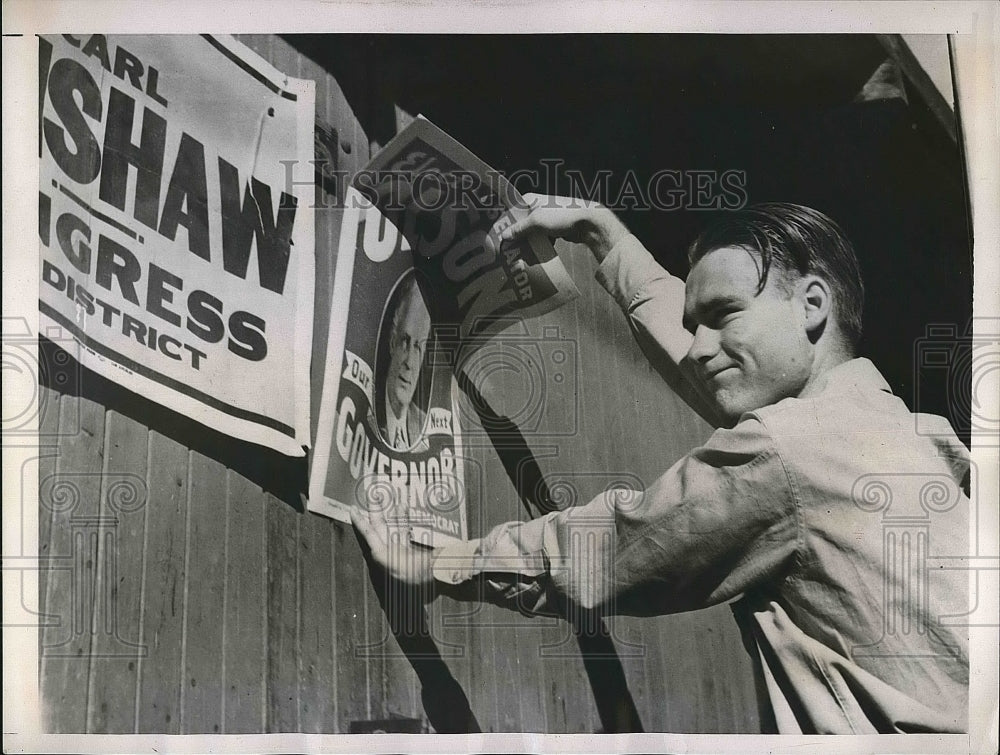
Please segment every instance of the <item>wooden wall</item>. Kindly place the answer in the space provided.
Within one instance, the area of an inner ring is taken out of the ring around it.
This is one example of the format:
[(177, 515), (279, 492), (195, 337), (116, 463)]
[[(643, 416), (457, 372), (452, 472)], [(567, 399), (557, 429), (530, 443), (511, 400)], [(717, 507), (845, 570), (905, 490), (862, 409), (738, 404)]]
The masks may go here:
[[(43, 357), (63, 370), (42, 389), (41, 433), (59, 440), (40, 468), (40, 552), (53, 568), (42, 571), (40, 602), (49, 618), (41, 633), (40, 678), (47, 725), (54, 732), (160, 733), (347, 732), (353, 721), (410, 717), (431, 730), (417, 675), (391, 634), (350, 527), (303, 511), (287, 489), (302, 484), (301, 467), (279, 460), (255, 465), (244, 445), (190, 424), (69, 363), (57, 349), (45, 348)], [(492, 409), (517, 419), (552, 494), (584, 503), (618, 478), (648, 483), (710, 432), (647, 365), (610, 298), (595, 284), (589, 252), (567, 246), (558, 247), (582, 293), (578, 301), (530, 324), (509, 344), (494, 343), (482, 356), (512, 365), (477, 386)], [(481, 731), (594, 732), (601, 728), (598, 705), (569, 624), (440, 598), (430, 608), (432, 634)], [(697, 613), (652, 619), (608, 619), (629, 689), (645, 731), (752, 732), (760, 728), (750, 663), (725, 606)], [(248, 36), (241, 39), (287, 74), (317, 81), (317, 118), (336, 129), (338, 168), (355, 170), (368, 161), (373, 147), (352, 113), (368, 104), (348, 101), (330, 75), (274, 36)], [(507, 472), (468, 404), (462, 420), (469, 446), (470, 527), (474, 536), (503, 521), (527, 517)], [(340, 213), (318, 188), (316, 330), (313, 359), (314, 388), (322, 369)], [(542, 382), (526, 382), (524, 354), (534, 354)]]

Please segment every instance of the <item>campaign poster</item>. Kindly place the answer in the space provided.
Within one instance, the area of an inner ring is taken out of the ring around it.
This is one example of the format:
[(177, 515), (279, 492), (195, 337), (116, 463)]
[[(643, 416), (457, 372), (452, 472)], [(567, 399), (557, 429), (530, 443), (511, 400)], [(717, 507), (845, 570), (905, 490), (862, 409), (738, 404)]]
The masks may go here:
[[(368, 508), (376, 507), (405, 522), (413, 539), (436, 545), (468, 537), (460, 427), (457, 416), (457, 385), (448, 360), (441, 357), (449, 350), (447, 328), (433, 322), (433, 292), (427, 279), (414, 268), (410, 255), (401, 248), (399, 233), (368, 202), (350, 188), (342, 225), (328, 353), (316, 448), (310, 479), (309, 510), (349, 522), (351, 506), (360, 503)], [(376, 250), (389, 240), (396, 252), (385, 257)]]
[(231, 37), (210, 35), (62, 35), (39, 37), (39, 307), (42, 332), (58, 332), (78, 340), (80, 362), (108, 379), (218, 431), (298, 457), (309, 443), (309, 379), (314, 287), (313, 187), (300, 176), (312, 176), (314, 82), (288, 77)]
[(539, 315), (579, 295), (547, 237), (539, 237), (497, 250), (484, 242), (495, 221), (525, 211), (522, 199), (502, 177), (425, 119), (419, 118), (399, 134), (353, 180), (346, 199), (331, 310), (331, 326), (315, 453), (310, 471), (309, 509), (347, 522), (353, 505), (380, 509), (407, 528), (413, 540), (434, 545), (467, 538), (466, 500), (456, 375), (471, 352), (518, 319)]

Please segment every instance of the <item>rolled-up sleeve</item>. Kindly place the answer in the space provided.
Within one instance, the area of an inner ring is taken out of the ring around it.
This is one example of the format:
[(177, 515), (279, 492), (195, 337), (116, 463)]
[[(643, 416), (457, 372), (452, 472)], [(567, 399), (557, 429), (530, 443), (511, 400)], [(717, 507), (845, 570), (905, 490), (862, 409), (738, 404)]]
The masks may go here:
[(644, 491), (611, 490), (585, 505), (553, 513), (529, 522), (508, 523), (496, 527), (482, 539), (441, 549), (434, 560), (434, 574), (443, 591), (457, 597), (482, 599), (527, 613), (561, 613), (577, 608), (613, 614), (654, 615), (695, 609), (732, 599), (749, 588), (786, 576), (801, 548), (801, 526), (793, 489), (771, 437), (758, 419), (748, 414), (735, 428), (716, 430), (706, 444), (682, 459)]

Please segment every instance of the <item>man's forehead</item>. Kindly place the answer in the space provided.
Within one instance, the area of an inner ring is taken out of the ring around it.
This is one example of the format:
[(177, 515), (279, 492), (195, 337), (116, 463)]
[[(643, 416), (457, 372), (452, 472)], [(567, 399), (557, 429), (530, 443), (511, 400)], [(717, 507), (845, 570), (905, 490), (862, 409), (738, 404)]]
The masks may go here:
[(430, 330), (430, 315), (420, 293), (414, 293), (402, 302), (396, 318), (398, 330), (414, 334), (423, 333)]
[(761, 262), (759, 253), (746, 247), (721, 247), (706, 254), (695, 263), (688, 276), (685, 287), (685, 309), (692, 309), (718, 298), (735, 296), (750, 297), (756, 295), (761, 275)]

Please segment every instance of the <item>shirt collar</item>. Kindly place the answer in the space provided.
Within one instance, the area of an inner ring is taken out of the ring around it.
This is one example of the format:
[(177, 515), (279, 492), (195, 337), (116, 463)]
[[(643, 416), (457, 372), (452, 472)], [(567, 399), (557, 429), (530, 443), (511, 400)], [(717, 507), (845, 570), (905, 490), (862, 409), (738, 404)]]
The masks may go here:
[(838, 365), (828, 370), (820, 377), (818, 386), (813, 394), (832, 393), (843, 393), (857, 389), (864, 391), (882, 391), (892, 393), (891, 387), (873, 363), (868, 358), (854, 358)]

